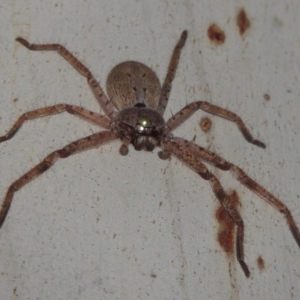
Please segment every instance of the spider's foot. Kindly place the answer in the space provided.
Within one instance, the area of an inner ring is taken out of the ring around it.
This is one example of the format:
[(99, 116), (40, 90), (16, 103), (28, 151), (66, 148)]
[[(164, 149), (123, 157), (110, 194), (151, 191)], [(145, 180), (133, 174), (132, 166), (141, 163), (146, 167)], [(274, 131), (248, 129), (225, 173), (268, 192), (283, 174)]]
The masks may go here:
[(23, 38), (20, 37), (16, 38), (16, 41), (20, 43), (25, 47), (29, 49), (30, 47), (30, 43), (26, 40)]
[(242, 260), (239, 261), (239, 262), (242, 269), (246, 277), (249, 278), (250, 276), (250, 272), (246, 263)]
[(253, 143), (255, 145), (264, 149), (266, 148), (266, 145), (262, 142), (258, 140), (253, 140), (252, 144)]
[(10, 205), (7, 207), (2, 207), (0, 213), (0, 228), (1, 228), (5, 220), (9, 210), (10, 206)]

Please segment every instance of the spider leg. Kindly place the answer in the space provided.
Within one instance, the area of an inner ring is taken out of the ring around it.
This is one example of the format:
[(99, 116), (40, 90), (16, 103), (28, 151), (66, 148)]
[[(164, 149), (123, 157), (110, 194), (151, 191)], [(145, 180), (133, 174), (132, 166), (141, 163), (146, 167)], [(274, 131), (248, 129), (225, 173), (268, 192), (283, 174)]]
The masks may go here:
[(201, 161), (199, 157), (190, 151), (186, 144), (182, 143), (173, 142), (173, 139), (165, 139), (163, 143), (162, 142), (163, 153), (159, 154), (163, 156), (164, 151), (167, 155), (172, 154), (203, 178), (204, 180), (208, 180), (216, 197), (235, 223), (237, 227), (236, 240), (236, 253), (237, 259), (246, 277), (250, 277), (250, 272), (247, 265), (244, 260), (244, 224), (242, 219), (238, 211), (232, 203), (230, 196), (226, 194), (224, 190), (216, 176), (211, 173)]
[(106, 143), (109, 143), (117, 138), (115, 134), (109, 131), (102, 131), (80, 139), (69, 144), (64, 147), (49, 154), (42, 162), (38, 164), (26, 173), (13, 183), (12, 183), (8, 189), (0, 211), (0, 229), (4, 222), (8, 212), (15, 192), (16, 192), (31, 181), (39, 176), (52, 167), (59, 158), (65, 158), (76, 153), (90, 149), (95, 148)]
[(181, 145), (181, 147), (189, 149), (190, 152), (198, 157), (202, 160), (211, 164), (225, 171), (229, 170), (238, 181), (249, 189), (263, 199), (281, 213), (283, 214), (287, 222), (291, 232), (300, 249), (300, 232), (293, 218), (291, 213), (285, 204), (279, 200), (273, 195), (260, 185), (248, 176), (245, 172), (235, 165), (228, 162), (219, 156), (212, 152), (184, 139), (180, 138), (173, 138), (171, 143)]
[(53, 106), (42, 108), (35, 110), (27, 112), (20, 116), (18, 120), (14, 124), (11, 128), (4, 136), (0, 136), (0, 143), (7, 140), (12, 138), (18, 131), (25, 121), (30, 120), (41, 117), (58, 114), (63, 112), (67, 112), (106, 129), (110, 129), (110, 121), (107, 117), (93, 112), (78, 106), (65, 104), (58, 104)]
[(226, 119), (235, 123), (243, 135), (246, 140), (250, 143), (262, 148), (266, 148), (266, 145), (262, 142), (253, 138), (249, 130), (239, 116), (232, 112), (204, 101), (197, 101), (187, 105), (178, 112), (167, 121), (166, 125), (168, 129), (167, 132), (171, 132), (184, 122), (195, 112), (200, 109), (209, 113)]
[(112, 104), (108, 99), (105, 94), (99, 83), (98, 83), (93, 75), (86, 66), (85, 66), (72, 54), (63, 46), (59, 44), (32, 44), (23, 38), (19, 37), (16, 40), (29, 50), (38, 51), (55, 51), (59, 54), (75, 68), (82, 76), (86, 77), (89, 85), (95, 97), (98, 101), (101, 107), (105, 113), (111, 119), (114, 113), (114, 108)]
[(290, 211), (284, 203), (283, 203), (274, 196), (253, 180), (242, 170), (238, 167), (230, 163), (230, 170), (236, 179), (244, 185), (253, 192), (263, 199), (272, 206), (285, 216), (287, 222), (291, 232), (300, 249), (300, 233), (298, 228), (292, 216)]
[(162, 86), (160, 99), (157, 111), (159, 114), (163, 115), (168, 102), (168, 101), (172, 86), (172, 82), (174, 79), (179, 61), (182, 48), (184, 47), (187, 37), (187, 30), (183, 31), (180, 38), (173, 51), (173, 53), (171, 59), (169, 63), (168, 69), (166, 77)]

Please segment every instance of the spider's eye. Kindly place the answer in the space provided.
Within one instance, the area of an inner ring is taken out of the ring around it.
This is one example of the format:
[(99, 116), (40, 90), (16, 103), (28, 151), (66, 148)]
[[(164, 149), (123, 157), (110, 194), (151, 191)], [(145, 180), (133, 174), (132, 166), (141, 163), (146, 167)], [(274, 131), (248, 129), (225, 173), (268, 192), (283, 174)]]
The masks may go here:
[(147, 131), (147, 130), (151, 125), (149, 121), (150, 120), (144, 119), (141, 120), (137, 123), (136, 128), (140, 133)]
[(141, 119), (140, 125), (144, 127), (148, 127), (149, 123), (149, 121), (145, 119), (143, 119), (142, 121)]

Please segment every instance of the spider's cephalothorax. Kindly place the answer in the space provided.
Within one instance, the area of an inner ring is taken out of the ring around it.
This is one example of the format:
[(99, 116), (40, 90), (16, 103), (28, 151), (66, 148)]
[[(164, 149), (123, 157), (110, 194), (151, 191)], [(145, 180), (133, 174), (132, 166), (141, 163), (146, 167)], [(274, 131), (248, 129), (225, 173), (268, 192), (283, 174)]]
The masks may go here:
[(231, 204), (230, 196), (224, 190), (217, 177), (207, 169), (203, 162), (210, 164), (224, 171), (230, 171), (236, 179), (283, 214), (298, 245), (300, 248), (300, 232), (287, 206), (252, 179), (240, 168), (206, 149), (199, 146), (192, 141), (172, 136), (171, 132), (183, 123), (195, 112), (199, 109), (226, 119), (235, 123), (247, 141), (264, 149), (264, 143), (254, 139), (240, 117), (232, 112), (204, 101), (196, 101), (187, 105), (165, 122), (163, 116), (168, 101), (179, 60), (181, 51), (187, 39), (187, 31), (183, 31), (180, 38), (173, 51), (165, 79), (161, 87), (155, 72), (143, 64), (132, 61), (123, 62), (112, 69), (107, 80), (107, 88), (108, 98), (91, 72), (73, 55), (64, 47), (58, 44), (31, 44), (23, 38), (16, 38), (17, 41), (30, 50), (41, 50), (56, 51), (82, 75), (87, 78), (88, 83), (95, 97), (106, 115), (96, 113), (75, 105), (59, 104), (27, 112), (22, 115), (5, 135), (0, 137), (0, 143), (12, 138), (25, 121), (40, 117), (67, 112), (106, 129), (68, 144), (64, 147), (51, 153), (40, 163), (34, 167), (10, 185), (7, 192), (0, 211), (0, 228), (4, 222), (10, 207), (15, 192), (53, 166), (59, 158), (65, 158), (76, 153), (103, 145), (117, 139), (121, 140), (120, 153), (125, 156), (128, 152), (128, 145), (132, 143), (136, 150), (142, 150), (151, 151), (157, 146), (163, 149), (158, 154), (161, 159), (166, 159), (174, 156), (199, 175), (205, 180), (209, 181), (215, 195), (237, 227), (236, 238), (236, 251), (237, 259), (246, 276), (250, 277), (250, 272), (244, 260), (244, 225), (243, 220), (237, 208)]
[(137, 106), (126, 108), (121, 111), (117, 114), (116, 121), (116, 128), (119, 135), (122, 141), (128, 141), (133, 144), (135, 149), (138, 150), (153, 151), (154, 148), (159, 145), (165, 124), (163, 117), (156, 111), (150, 108), (144, 107), (143, 108), (140, 104)]

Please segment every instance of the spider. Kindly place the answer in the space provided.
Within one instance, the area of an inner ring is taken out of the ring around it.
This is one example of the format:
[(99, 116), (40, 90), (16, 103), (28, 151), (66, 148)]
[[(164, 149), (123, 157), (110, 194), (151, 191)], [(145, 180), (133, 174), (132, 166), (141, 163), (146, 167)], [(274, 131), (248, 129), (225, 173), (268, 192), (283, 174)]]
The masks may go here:
[(300, 248), (300, 232), (288, 208), (279, 200), (247, 175), (243, 170), (207, 149), (203, 148), (191, 141), (172, 135), (172, 131), (183, 123), (195, 112), (199, 109), (236, 123), (237, 126), (247, 141), (261, 148), (266, 148), (265, 144), (258, 140), (254, 139), (242, 120), (239, 116), (232, 112), (204, 101), (196, 101), (187, 105), (165, 122), (163, 116), (169, 97), (179, 61), (181, 52), (185, 44), (188, 33), (184, 30), (173, 51), (164, 82), (161, 86), (158, 78), (154, 71), (145, 65), (135, 61), (126, 61), (115, 66), (108, 75), (106, 86), (108, 97), (104, 93), (102, 88), (90, 71), (73, 55), (63, 46), (59, 44), (32, 44), (20, 36), (16, 40), (28, 49), (36, 51), (56, 51), (82, 75), (87, 79), (88, 84), (99, 103), (105, 115), (96, 113), (79, 106), (64, 104), (59, 104), (26, 112), (19, 118), (5, 135), (0, 137), (0, 143), (12, 138), (20, 128), (25, 121), (41, 117), (67, 112), (106, 129), (70, 143), (64, 147), (51, 153), (42, 161), (10, 185), (8, 189), (0, 211), (0, 227), (3, 225), (11, 204), (14, 194), (24, 186), (52, 167), (59, 158), (66, 158), (74, 154), (109, 143), (117, 139), (122, 142), (118, 152), (123, 156), (128, 153), (128, 147), (131, 143), (135, 150), (153, 151), (156, 146), (162, 148), (158, 153), (159, 159), (167, 159), (174, 156), (204, 179), (210, 182), (214, 194), (236, 225), (236, 253), (237, 259), (246, 277), (250, 277), (250, 271), (244, 260), (244, 223), (239, 211), (231, 203), (229, 195), (224, 190), (217, 177), (208, 170), (203, 162), (210, 164), (224, 171), (230, 171), (236, 179), (283, 214), (298, 245)]

